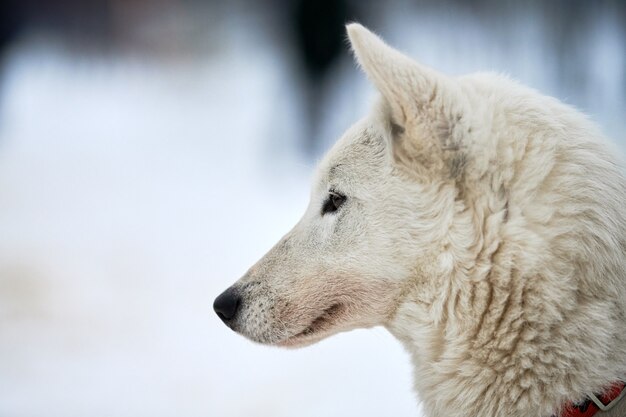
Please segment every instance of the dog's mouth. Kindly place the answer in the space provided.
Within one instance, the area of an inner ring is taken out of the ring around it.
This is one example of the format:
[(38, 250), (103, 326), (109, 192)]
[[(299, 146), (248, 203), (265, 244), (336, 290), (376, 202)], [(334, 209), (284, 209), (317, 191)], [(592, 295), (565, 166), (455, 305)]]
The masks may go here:
[(326, 309), (303, 330), (279, 343), (280, 346), (288, 347), (301, 345), (314, 340), (334, 326), (345, 310), (345, 305), (340, 303), (335, 303)]

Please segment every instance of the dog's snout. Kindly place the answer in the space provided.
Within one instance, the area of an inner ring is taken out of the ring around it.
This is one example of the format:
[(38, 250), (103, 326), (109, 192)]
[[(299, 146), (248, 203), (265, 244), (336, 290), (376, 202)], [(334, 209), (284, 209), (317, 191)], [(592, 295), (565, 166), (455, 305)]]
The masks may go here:
[(226, 323), (234, 318), (241, 303), (241, 297), (239, 291), (234, 287), (230, 287), (216, 298), (213, 305), (214, 310), (220, 318)]

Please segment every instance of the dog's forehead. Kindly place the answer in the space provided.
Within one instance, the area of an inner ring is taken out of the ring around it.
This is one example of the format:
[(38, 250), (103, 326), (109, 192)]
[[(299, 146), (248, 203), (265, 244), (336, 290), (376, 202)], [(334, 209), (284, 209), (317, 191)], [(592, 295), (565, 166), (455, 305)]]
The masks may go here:
[(316, 178), (316, 184), (320, 187), (332, 186), (341, 183), (346, 186), (368, 181), (382, 169), (386, 162), (386, 150), (384, 132), (379, 126), (366, 119), (356, 124), (345, 133), (327, 154), (318, 167)]

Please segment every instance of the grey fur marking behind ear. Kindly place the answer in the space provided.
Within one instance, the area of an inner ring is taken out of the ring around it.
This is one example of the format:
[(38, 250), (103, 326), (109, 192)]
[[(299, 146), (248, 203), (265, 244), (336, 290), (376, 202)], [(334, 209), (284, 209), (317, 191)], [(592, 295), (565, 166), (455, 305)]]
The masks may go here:
[(390, 122), (391, 132), (394, 137), (400, 135), (404, 133), (405, 131), (404, 127), (400, 126), (392, 121)]
[(450, 174), (453, 179), (460, 179), (463, 175), (465, 168), (467, 164), (467, 156), (463, 153), (458, 150), (456, 154), (449, 162)]

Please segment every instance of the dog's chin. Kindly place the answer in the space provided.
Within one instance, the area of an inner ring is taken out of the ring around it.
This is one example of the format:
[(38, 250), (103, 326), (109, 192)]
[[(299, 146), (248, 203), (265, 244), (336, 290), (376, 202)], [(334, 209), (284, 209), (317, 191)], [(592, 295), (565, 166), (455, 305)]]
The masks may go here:
[[(308, 346), (336, 333), (347, 330), (349, 326), (347, 326), (348, 310), (345, 304), (340, 303), (336, 303), (323, 310), (316, 316), (304, 325), (300, 324), (299, 326), (294, 325), (291, 330), (283, 328), (278, 331), (278, 328), (274, 329), (269, 328), (264, 331), (254, 331), (254, 329), (247, 328), (244, 323), (236, 323), (229, 327), (233, 330), (252, 341), (259, 344), (290, 348), (298, 348)], [(283, 320), (280, 324), (284, 324)]]
[(288, 348), (298, 348), (308, 346), (317, 342), (335, 333), (341, 331), (341, 322), (345, 319), (346, 309), (345, 304), (337, 303), (324, 310), (303, 329), (284, 339), (274, 344), (276, 346)]

